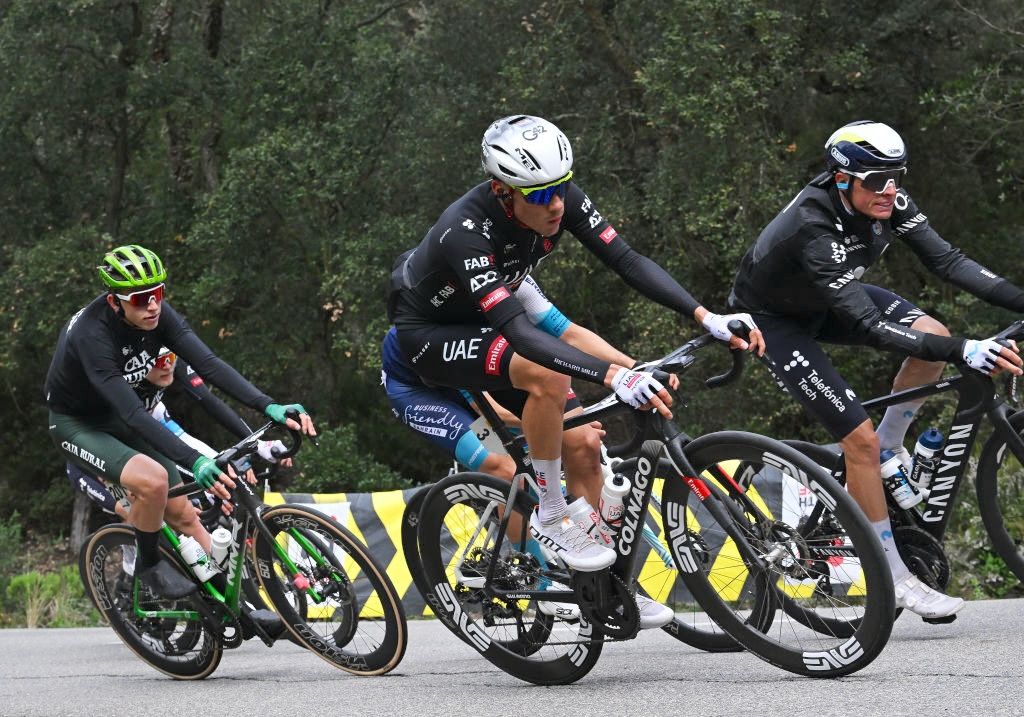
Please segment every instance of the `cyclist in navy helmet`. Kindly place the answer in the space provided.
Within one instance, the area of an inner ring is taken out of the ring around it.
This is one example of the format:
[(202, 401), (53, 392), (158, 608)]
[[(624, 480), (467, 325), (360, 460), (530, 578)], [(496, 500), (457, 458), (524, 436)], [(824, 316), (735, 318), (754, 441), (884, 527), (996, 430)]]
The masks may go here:
[(808, 183), (765, 228), (742, 259), (729, 300), (730, 309), (749, 312), (764, 334), (770, 366), (779, 384), (834, 435), (845, 455), (849, 490), (875, 528), (892, 569), (897, 604), (929, 619), (948, 617), (963, 608), (963, 601), (932, 589), (913, 576), (896, 550), (880, 474), (880, 449), (893, 449), (909, 469), (910, 457), (903, 444), (907, 430), (923, 399), (889, 407), (876, 430), (856, 395), (822, 350), (821, 343), (867, 345), (908, 356), (894, 380), (894, 392), (939, 380), (946, 362), (955, 361), (991, 375), (1005, 370), (1021, 375), (1021, 362), (1016, 345), (1002, 345), (991, 339), (973, 340), (950, 336), (946, 327), (905, 298), (863, 280), (868, 269), (893, 242), (907, 245), (929, 270), (945, 280), (997, 306), (1024, 313), (1024, 291), (974, 261), (942, 239), (902, 185), (907, 174), (908, 153), (900, 134), (884, 123), (860, 120), (839, 128), (826, 141), (824, 151), (827, 170)]

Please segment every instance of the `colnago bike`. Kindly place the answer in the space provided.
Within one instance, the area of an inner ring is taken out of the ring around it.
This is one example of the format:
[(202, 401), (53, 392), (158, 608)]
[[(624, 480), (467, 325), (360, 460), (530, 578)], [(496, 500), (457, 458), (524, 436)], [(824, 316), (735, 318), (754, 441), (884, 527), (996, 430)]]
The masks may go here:
[[(198, 583), (196, 593), (177, 601), (156, 598), (128, 572), (135, 545), (134, 529), (124, 524), (106, 525), (88, 537), (80, 552), (79, 569), (89, 594), (117, 635), (139, 658), (175, 679), (204, 679), (218, 667), (224, 649), (238, 647), (247, 635), (255, 634), (270, 646), (274, 639), (241, 608), (243, 566), (248, 556), (255, 568), (255, 581), (283, 622), (291, 638), (337, 668), (358, 675), (381, 675), (395, 668), (405, 654), (407, 627), (403, 606), (393, 584), (366, 549), (351, 533), (331, 518), (303, 505), (264, 506), (247, 481), (237, 477), (230, 497), (236, 508), (230, 519), (232, 539), (223, 580), (198, 581), (177, 551), (179, 541), (173, 530), (164, 525), (161, 556)], [(230, 465), (238, 476), (244, 475), (259, 438), (277, 425), (269, 422), (215, 459), (223, 471)], [(195, 484), (178, 486), (168, 493), (172, 497), (204, 490)], [(291, 430), (293, 445), (289, 455), (298, 450), (302, 434)]]
[[(680, 608), (686, 604), (695, 605), (678, 577), (672, 556), (663, 537), (658, 536), (662, 525), (661, 490), (664, 481), (659, 478), (652, 492), (648, 520), (642, 527), (641, 561), (637, 576), (639, 590), (646, 595)], [(691, 610), (677, 613), (672, 622), (661, 629), (685, 643), (702, 650), (714, 652), (743, 650), (739, 644), (694, 606)], [(403, 552), (415, 586), (426, 601), (428, 584), (422, 568), (418, 542), (419, 512), (432, 484), (422, 487), (408, 499), (402, 518), (401, 537)], [(641, 439), (637, 433), (637, 441), (610, 447), (602, 458), (614, 471), (629, 474), (637, 468), (635, 454)], [(521, 477), (535, 499), (539, 491), (525, 465), (525, 455), (516, 455), (517, 473)], [(449, 475), (460, 472), (457, 462)], [(572, 502), (576, 497), (567, 493), (567, 501)], [(621, 455), (633, 456), (624, 460), (616, 457)], [(670, 475), (670, 470), (658, 475)], [(668, 462), (663, 460), (664, 467), (669, 467)]]
[[(906, 564), (917, 577), (933, 588), (944, 590), (950, 579), (950, 566), (942, 543), (961, 485), (966, 477), (980, 427), (987, 416), (995, 429), (982, 447), (976, 470), (976, 489), (980, 514), (994, 549), (1018, 579), (1024, 581), (1024, 440), (1024, 412), (1012, 408), (996, 388), (996, 382), (989, 376), (964, 366), (956, 366), (960, 374), (944, 377), (936, 382), (865, 401), (862, 405), (871, 413), (902, 402), (952, 392), (958, 395), (957, 405), (924, 502), (904, 510), (887, 494), (890, 516), (894, 529), (894, 539)], [(845, 483), (845, 462), (839, 448), (788, 439), (787, 442), (832, 472), (838, 482)], [(813, 524), (821, 520), (821, 509), (812, 501), (793, 500), (790, 504), (806, 523)], [(993, 338), (1019, 340), (1024, 337), (1024, 321), (1016, 321)], [(1016, 379), (1008, 380), (1008, 395), (1015, 402)], [(955, 616), (927, 622), (950, 622)]]
[[(691, 597), (671, 605), (690, 627), (715, 635), (709, 617), (735, 640), (769, 662), (799, 674), (822, 677), (849, 674), (869, 664), (884, 647), (891, 629), (894, 607), (891, 577), (876, 536), (853, 501), (823, 469), (794, 449), (757, 434), (727, 431), (692, 439), (655, 412), (633, 412), (642, 447), (634, 462), (621, 531), (616, 540), (617, 561), (611, 568), (591, 574), (571, 571), (553, 557), (542, 562), (527, 550), (528, 517), (535, 504), (518, 477), (510, 483), (478, 472), (457, 473), (436, 483), (425, 497), (417, 517), (419, 553), (427, 583), (427, 601), (443, 623), (497, 666), (518, 678), (539, 684), (563, 684), (577, 681), (593, 668), (606, 641), (633, 639), (639, 628), (634, 579), (641, 564), (647, 508), (657, 479), (662, 477), (662, 524), (646, 523), (661, 534)], [(773, 513), (756, 490), (736, 489), (738, 500), (727, 494), (722, 486), (734, 486), (733, 472), (740, 466), (756, 467), (762, 475), (784, 476), (799, 482), (830, 508), (830, 533), (804, 536)], [(856, 623), (851, 636), (838, 639), (814, 632), (779, 609), (787, 599), (800, 601), (805, 610)], [(838, 549), (851, 558), (845, 578), (859, 587), (838, 597), (819, 591), (821, 564)], [(714, 341), (703, 335), (646, 368), (670, 372), (684, 371), (695, 359), (694, 353)], [(610, 396), (564, 424), (569, 428), (631, 410)], [(484, 400), (477, 400), (482, 412), (501, 435), (511, 455), (524, 459), (523, 438), (510, 435)], [(552, 617), (535, 608), (539, 600), (578, 604), (582, 616), (573, 622)], [(541, 589), (545, 582), (572, 586), (567, 590)], [(530, 475), (529, 463), (522, 460), (523, 474)], [(738, 354), (733, 371), (738, 372), (742, 359)]]

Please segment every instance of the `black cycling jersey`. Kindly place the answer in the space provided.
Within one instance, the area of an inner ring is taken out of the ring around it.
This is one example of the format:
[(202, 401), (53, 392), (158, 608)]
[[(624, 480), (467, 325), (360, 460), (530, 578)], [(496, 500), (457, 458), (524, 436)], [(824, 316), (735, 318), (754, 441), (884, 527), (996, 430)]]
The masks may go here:
[(658, 265), (633, 250), (597, 210), (582, 190), (571, 182), (565, 198), (565, 211), (557, 231), (551, 237), (544, 237), (507, 216), (503, 207), (491, 191), (489, 182), (480, 183), (447, 208), (417, 247), (400, 258), (392, 277), (388, 314), (399, 330), (413, 330), (428, 325), (489, 325), (503, 334), (517, 353), (547, 368), (601, 384), (610, 366), (531, 325), (513, 291), (556, 247), (563, 230), (568, 230), (589, 250), (643, 295), (669, 308), (691, 317), (699, 303)]
[(201, 455), (167, 431), (149, 413), (134, 389), (141, 383), (152, 368), (161, 347), (168, 347), (197, 370), (204, 377), (242, 403), (262, 412), (273, 400), (264, 394), (213, 353), (194, 333), (189, 325), (167, 301), (163, 302), (158, 326), (150, 331), (135, 328), (127, 323), (108, 306), (105, 293), (76, 313), (62, 329), (45, 383), (46, 400), (52, 412), (78, 417), (102, 417), (112, 413), (117, 415), (168, 458), (182, 465), (191, 466)]
[(730, 308), (754, 313), (797, 318), (813, 335), (831, 313), (849, 326), (853, 337), (867, 344), (931, 360), (958, 360), (963, 340), (924, 333), (886, 320), (880, 308), (870, 298), (859, 280), (895, 238), (907, 244), (930, 271), (990, 303), (1024, 313), (1024, 291), (967, 257), (940, 237), (904, 189), (897, 191), (894, 210), (889, 220), (877, 221), (846, 209), (828, 172), (810, 182), (764, 230), (742, 260), (729, 300)]

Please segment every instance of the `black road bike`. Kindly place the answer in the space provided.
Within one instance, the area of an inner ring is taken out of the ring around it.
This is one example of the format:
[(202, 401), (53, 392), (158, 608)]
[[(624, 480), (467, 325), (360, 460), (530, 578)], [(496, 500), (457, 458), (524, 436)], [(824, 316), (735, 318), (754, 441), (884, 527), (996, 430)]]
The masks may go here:
[[(960, 489), (968, 473), (970, 460), (980, 427), (987, 416), (994, 430), (982, 447), (976, 470), (976, 490), (980, 514), (994, 549), (1018, 579), (1024, 581), (1024, 411), (1014, 409), (1000, 393), (992, 377), (964, 366), (956, 366), (960, 374), (944, 377), (936, 382), (865, 401), (862, 405), (869, 411), (880, 410), (905, 401), (951, 392), (958, 395), (957, 406), (924, 501), (908, 509), (900, 508), (887, 492), (887, 498), (896, 544), (906, 564), (917, 577), (935, 589), (944, 590), (950, 579), (950, 566), (942, 542)], [(829, 470), (840, 483), (845, 483), (845, 462), (839, 448), (792, 440), (787, 442)], [(1021, 341), (1024, 337), (1024, 321), (1019, 319), (993, 338)], [(803, 506), (804, 519), (812, 522), (819, 519), (817, 507), (806, 502)], [(1016, 378), (1009, 378), (1007, 395), (1016, 403)], [(928, 621), (949, 623), (954, 617)]]
[[(655, 412), (633, 411), (611, 395), (565, 423), (566, 429), (625, 412), (632, 414), (638, 431), (626, 449), (633, 452), (623, 524), (615, 545), (618, 556), (612, 568), (592, 573), (570, 571), (552, 555), (542, 561), (527, 549), (528, 518), (536, 503), (522, 486), (532, 472), (522, 436), (512, 436), (480, 395), (477, 404), (521, 469), (511, 483), (478, 472), (457, 473), (436, 483), (422, 500), (415, 527), (427, 602), (443, 623), (495, 665), (518, 678), (538, 684), (567, 684), (584, 677), (596, 663), (605, 642), (632, 639), (639, 629), (635, 579), (642, 564), (643, 526), (659, 530), (689, 597), (670, 599), (680, 624), (732, 646), (734, 640), (770, 663), (801, 675), (828, 677), (848, 674), (866, 666), (880, 653), (890, 634), (895, 605), (890, 574), (875, 533), (851, 498), (822, 468), (791, 447), (755, 434), (727, 430), (693, 439)], [(742, 488), (735, 477), (738, 470), (796, 481), (829, 507), (828, 521), (805, 533), (773, 512), (756, 489)], [(817, 634), (782, 609), (787, 602), (799, 605), (802, 617), (818, 615), (850, 625), (851, 635), (839, 638)], [(695, 352), (715, 341), (702, 335), (646, 368), (677, 373), (691, 366)], [(858, 590), (823, 590), (823, 567), (838, 552), (848, 563), (844, 578)], [(561, 620), (536, 609), (540, 600), (578, 604), (582, 616), (577, 620)], [(647, 510), (656, 484), (661, 490), (661, 521), (651, 520)], [(737, 351), (730, 375), (711, 380), (715, 384), (734, 379), (744, 359)], [(572, 587), (565, 590), (543, 589), (552, 582)]]
[[(258, 635), (269, 647), (275, 639), (241, 607), (244, 566), (251, 561), (256, 580), (245, 592), (263, 595), (280, 617), (291, 638), (337, 668), (358, 675), (383, 675), (396, 667), (404, 655), (408, 631), (402, 602), (390, 579), (356, 537), (330, 517), (308, 507), (292, 505), (264, 506), (248, 482), (236, 477), (231, 499), (236, 508), (230, 519), (232, 539), (222, 580), (199, 581), (178, 553), (178, 536), (165, 524), (161, 541), (161, 557), (197, 583), (196, 593), (176, 601), (155, 597), (127, 569), (134, 560), (135, 534), (129, 525), (115, 524), (102, 527), (87, 538), (79, 554), (79, 569), (87, 591), (117, 635), (139, 658), (174, 679), (203, 679), (219, 666), (223, 650), (238, 647), (247, 636)], [(257, 439), (277, 425), (270, 422), (215, 458), (223, 472), (230, 465), (238, 476), (243, 476), (257, 447)], [(204, 490), (195, 483), (172, 488), (170, 498)], [(298, 451), (302, 433), (291, 431), (293, 445), (288, 455)]]

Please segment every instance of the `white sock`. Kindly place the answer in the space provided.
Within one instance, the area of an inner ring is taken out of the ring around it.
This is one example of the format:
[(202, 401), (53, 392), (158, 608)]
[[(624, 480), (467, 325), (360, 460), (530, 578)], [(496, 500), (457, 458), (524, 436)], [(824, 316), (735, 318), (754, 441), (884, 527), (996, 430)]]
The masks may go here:
[(561, 520), (567, 513), (567, 504), (561, 489), (561, 459), (558, 457), (552, 460), (544, 460), (534, 459), (532, 463), (537, 480), (540, 493), (539, 518), (542, 524), (551, 525)]
[(876, 430), (876, 434), (879, 440), (879, 444), (882, 449), (891, 449), (903, 446), (908, 429), (917, 411), (924, 401), (922, 400), (910, 401), (897, 404), (887, 408), (881, 421)]
[(894, 582), (901, 580), (908, 576), (910, 572), (900, 556), (894, 541), (890, 519), (886, 518), (880, 521), (871, 523), (881, 543), (893, 577)]

